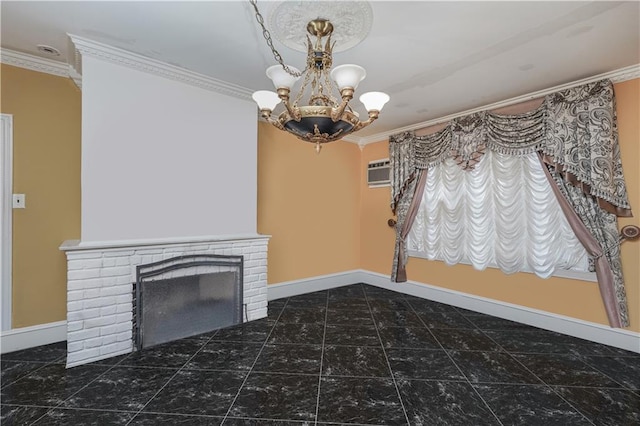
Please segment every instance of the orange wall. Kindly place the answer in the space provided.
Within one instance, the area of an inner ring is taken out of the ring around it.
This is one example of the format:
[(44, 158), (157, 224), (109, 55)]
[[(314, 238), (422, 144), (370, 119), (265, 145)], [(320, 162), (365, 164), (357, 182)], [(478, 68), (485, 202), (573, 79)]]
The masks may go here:
[[(407, 269), (408, 279), (445, 288), (603, 324), (608, 325), (607, 319), (596, 283), (559, 278), (541, 279), (532, 274), (522, 273), (507, 276), (498, 270), (490, 268), (482, 272), (465, 265), (447, 266), (442, 262), (410, 258)], [(385, 222), (392, 217), (389, 205), (390, 197), (389, 188), (368, 189), (364, 181), (361, 186), (361, 264), (363, 269), (390, 275), (394, 245), (394, 232)], [(639, 123), (640, 79), (614, 85), (617, 102), (620, 141), (624, 171), (629, 193), (630, 202), (636, 213), (636, 218), (620, 218), (619, 225), (633, 224), (640, 225), (640, 155), (639, 151), (640, 129)], [(631, 323), (629, 330), (640, 332), (640, 242), (628, 242), (622, 245), (623, 272), (625, 276)], [(367, 163), (372, 160), (388, 157), (388, 142), (384, 141), (366, 146), (362, 155), (360, 169), (363, 174)]]
[(268, 283), (276, 283), (356, 269), (360, 268), (359, 200), (360, 188), (360, 149), (356, 144), (340, 141), (325, 145), (317, 156), (313, 144), (304, 142), (261, 121), (258, 128), (258, 233), (271, 235), (268, 253)]
[(81, 94), (70, 79), (27, 70), (6, 65), (1, 65), (1, 113), (13, 114), (13, 193), (26, 193), (26, 208), (13, 210), (12, 291), (12, 327), (16, 328), (63, 320), (66, 318), (66, 257), (58, 248), (63, 240), (80, 238), (80, 162)]

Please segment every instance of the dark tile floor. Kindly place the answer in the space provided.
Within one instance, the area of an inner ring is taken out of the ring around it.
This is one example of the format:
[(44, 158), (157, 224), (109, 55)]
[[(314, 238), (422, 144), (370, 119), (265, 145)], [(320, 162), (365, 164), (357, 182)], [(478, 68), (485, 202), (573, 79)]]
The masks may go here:
[(309, 424), (426, 425), (640, 425), (640, 355), (481, 314), (361, 284), (274, 301), (269, 304), (269, 318), (164, 345), (134, 354), (65, 370), (65, 344), (56, 344), (2, 355), (1, 421), (3, 425), (297, 425)]

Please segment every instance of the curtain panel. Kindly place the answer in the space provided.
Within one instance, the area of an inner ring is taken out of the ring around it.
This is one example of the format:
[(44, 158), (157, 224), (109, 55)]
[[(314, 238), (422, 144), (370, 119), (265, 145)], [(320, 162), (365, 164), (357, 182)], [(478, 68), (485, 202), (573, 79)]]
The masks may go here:
[[(619, 319), (610, 323), (615, 326), (628, 326), (628, 320), (620, 260), (616, 216), (631, 216), (620, 156), (614, 91), (610, 80), (602, 80), (547, 95), (538, 109), (521, 114), (507, 115), (483, 111), (454, 119), (441, 131), (423, 136), (416, 136), (414, 132), (405, 132), (390, 136), (389, 142), (391, 175), (391, 210), (397, 215), (395, 259), (391, 277), (394, 282), (406, 281), (405, 260), (399, 253), (405, 253), (403, 230), (412, 224), (404, 224), (415, 190), (415, 181), (420, 171), (451, 158), (464, 170), (473, 169), (487, 150), (518, 156), (538, 152), (550, 166), (565, 198), (572, 200), (579, 196), (585, 200), (569, 202), (577, 215), (601, 247), (614, 279), (604, 285), (614, 287), (605, 290), (602, 294), (615, 294), (617, 310), (612, 314)], [(600, 257), (594, 256), (595, 265)]]

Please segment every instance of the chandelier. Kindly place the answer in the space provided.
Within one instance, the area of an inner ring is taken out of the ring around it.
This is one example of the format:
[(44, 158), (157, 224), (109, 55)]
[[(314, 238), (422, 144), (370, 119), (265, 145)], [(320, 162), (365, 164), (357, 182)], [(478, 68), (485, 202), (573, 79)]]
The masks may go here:
[[(275, 58), (279, 64), (270, 67), (265, 71), (275, 86), (276, 92), (264, 90), (254, 92), (252, 97), (258, 105), (262, 117), (277, 128), (286, 131), (307, 142), (314, 143), (318, 154), (322, 144), (338, 140), (367, 126), (377, 119), (384, 105), (390, 99), (387, 94), (380, 92), (370, 92), (362, 94), (359, 99), (364, 105), (368, 113), (368, 119), (361, 121), (357, 112), (353, 110), (349, 104), (359, 83), (366, 77), (366, 70), (358, 65), (348, 64), (332, 67), (332, 51), (334, 46), (331, 42), (333, 26), (329, 20), (320, 18), (312, 20), (307, 24), (307, 56), (306, 67), (302, 72), (294, 67), (284, 64), (283, 59), (273, 46), (272, 39), (254, 0), (250, 0), (256, 12), (256, 18), (263, 31), (263, 35)], [(295, 97), (290, 96), (292, 87), (302, 76), (302, 86)], [(285, 109), (274, 118), (274, 110), (281, 102)], [(307, 100), (307, 104), (302, 104), (303, 98)], [(316, 39), (313, 43), (309, 35)], [(339, 92), (339, 98), (333, 95)]]

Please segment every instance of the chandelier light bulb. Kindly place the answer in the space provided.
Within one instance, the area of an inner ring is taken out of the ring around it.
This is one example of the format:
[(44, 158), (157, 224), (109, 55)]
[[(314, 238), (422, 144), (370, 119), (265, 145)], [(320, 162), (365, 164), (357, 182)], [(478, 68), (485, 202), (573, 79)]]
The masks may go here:
[(366, 77), (366, 70), (360, 66), (353, 64), (345, 64), (333, 68), (330, 74), (331, 78), (336, 82), (339, 90), (346, 88), (351, 88), (355, 91), (359, 83)]
[(273, 111), (280, 101), (278, 94), (274, 92), (265, 90), (260, 90), (262, 91), (257, 91), (252, 94), (252, 98), (258, 105), (259, 109), (263, 110), (264, 109), (271, 111)]
[(369, 92), (362, 94), (359, 98), (360, 102), (364, 105), (367, 111), (376, 111), (380, 112), (385, 104), (389, 101), (390, 97), (386, 93), (380, 92)]
[[(270, 67), (266, 70), (266, 74), (272, 81), (276, 89), (285, 88), (290, 89), (299, 78), (290, 74), (280, 65), (275, 65)], [(299, 70), (292, 66), (288, 66), (293, 72), (299, 73)]]

